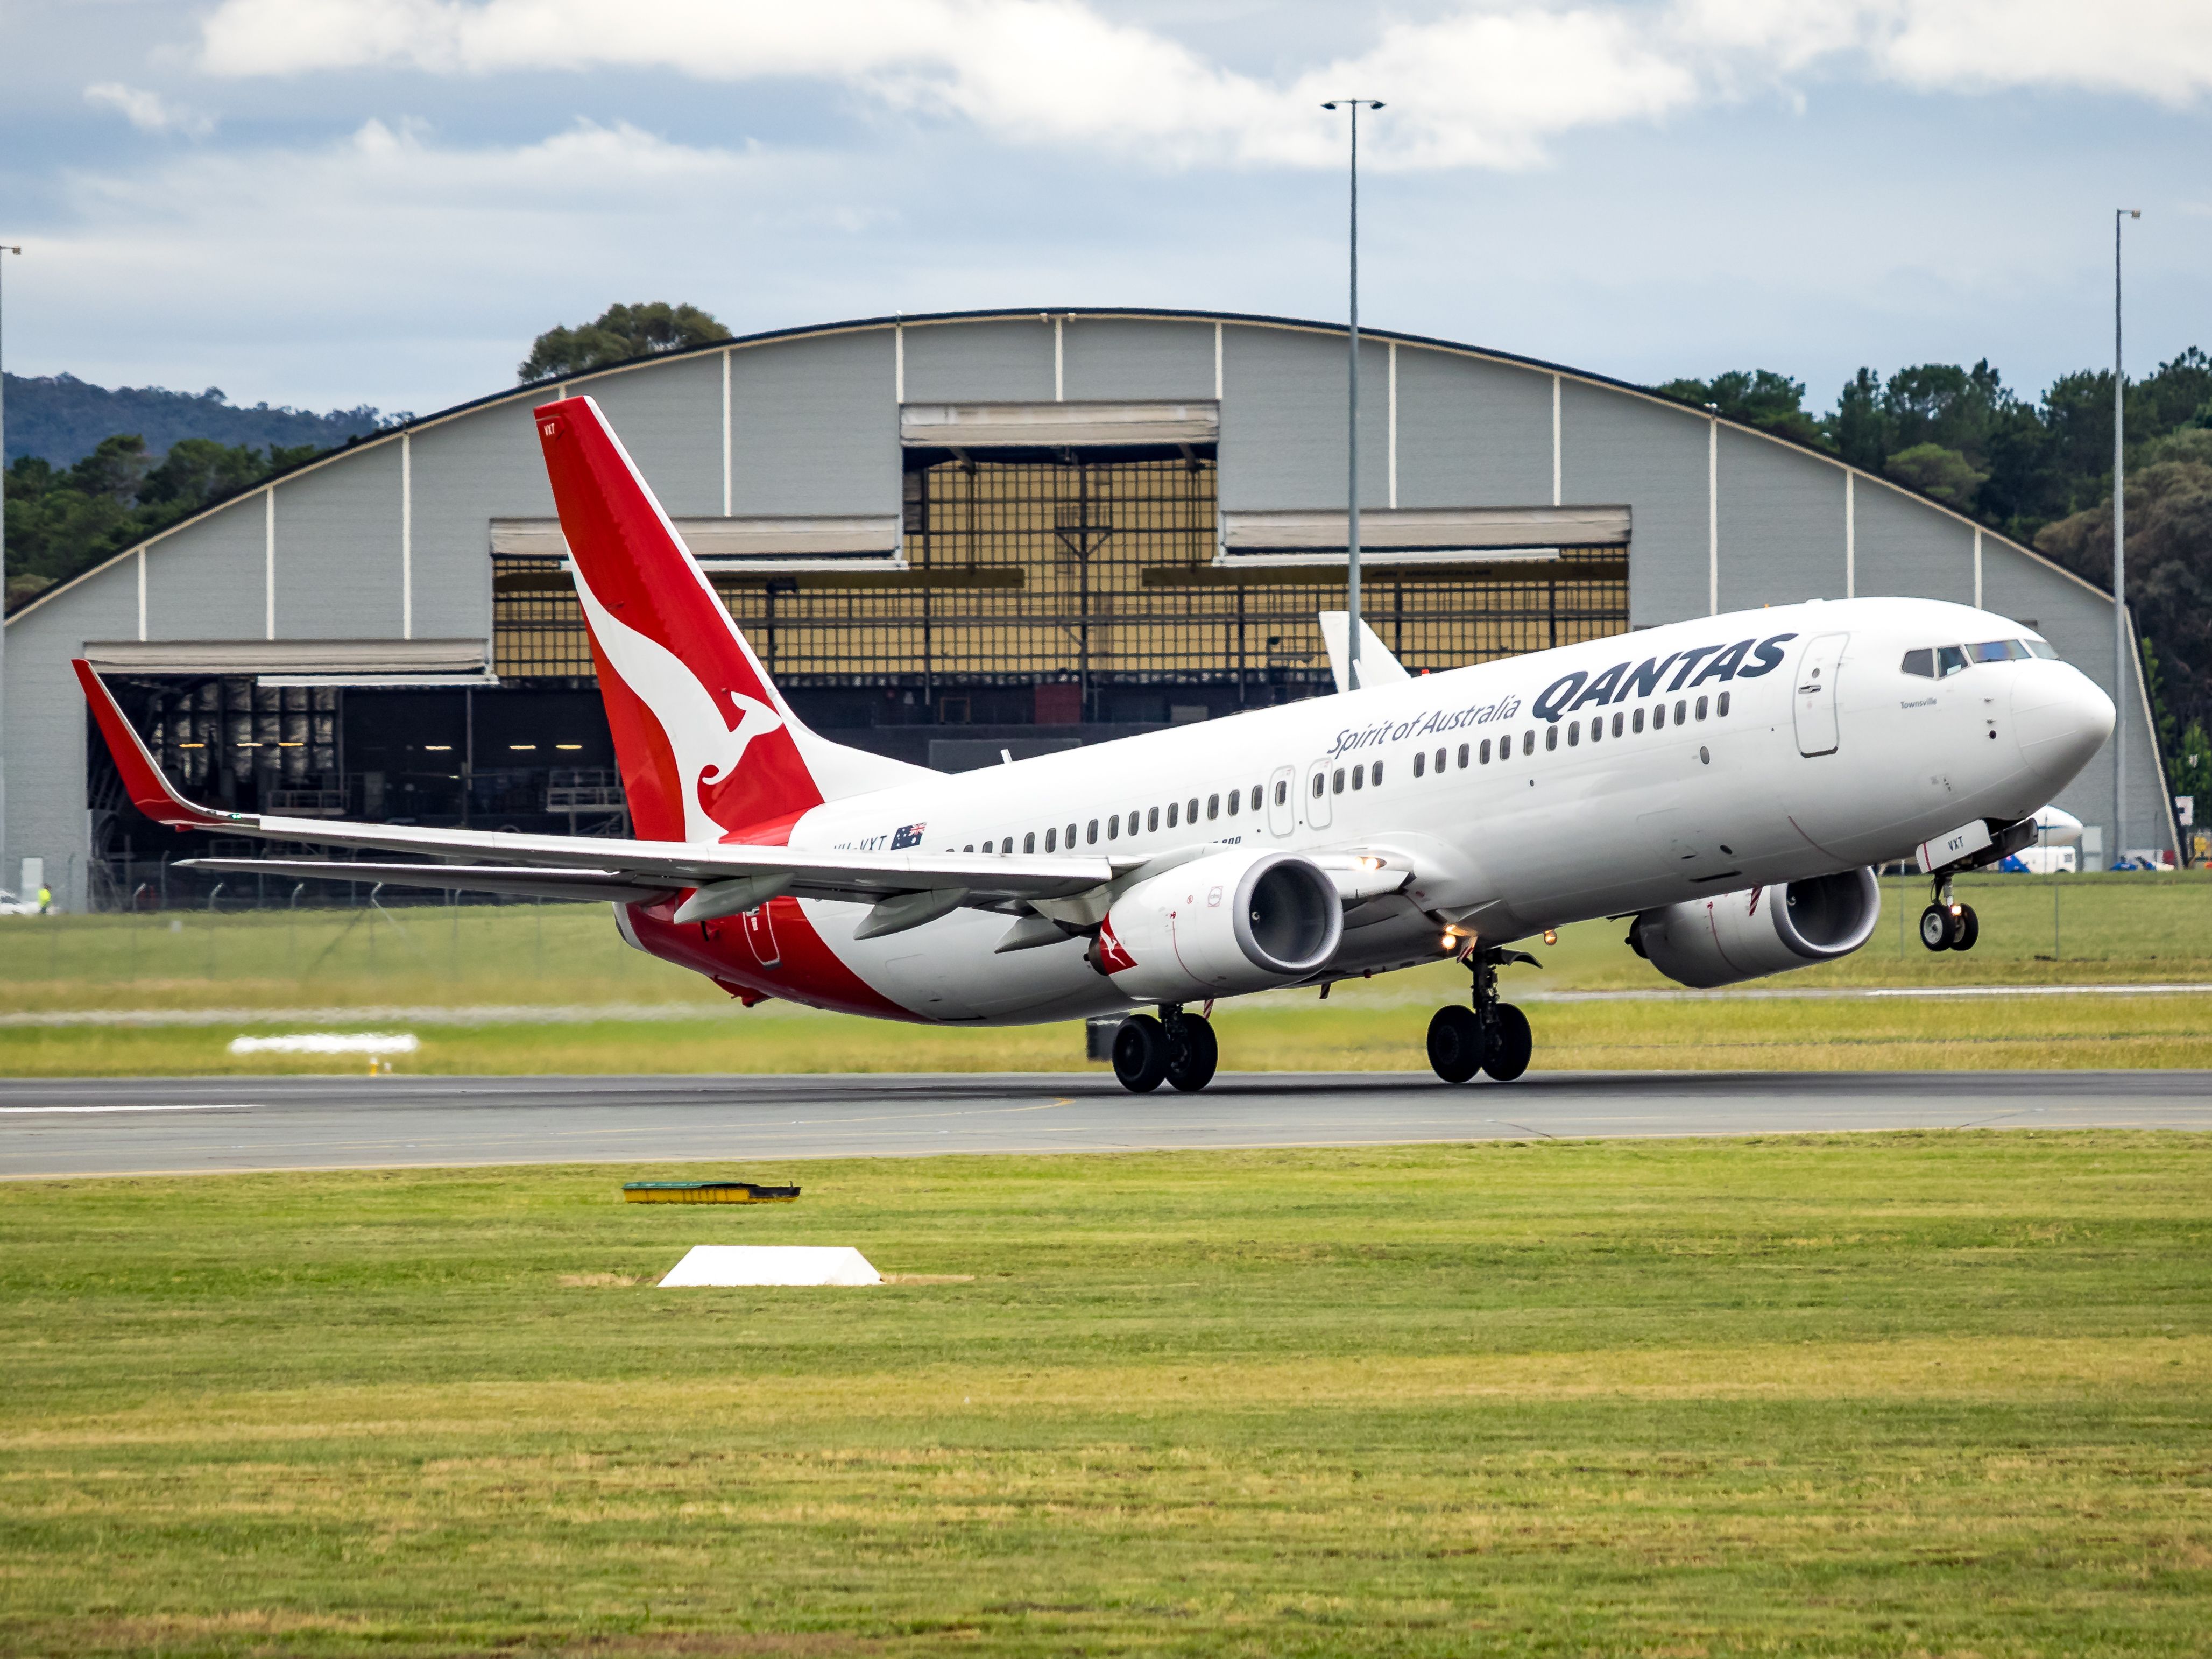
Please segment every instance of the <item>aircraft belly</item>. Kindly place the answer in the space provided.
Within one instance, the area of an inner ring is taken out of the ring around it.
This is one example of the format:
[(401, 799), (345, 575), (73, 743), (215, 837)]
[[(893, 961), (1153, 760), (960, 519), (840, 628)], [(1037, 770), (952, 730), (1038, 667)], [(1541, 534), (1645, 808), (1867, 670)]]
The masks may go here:
[(853, 933), (869, 908), (854, 902), (801, 901), (827, 945), (854, 974), (894, 1002), (926, 1020), (952, 1024), (1018, 1024), (1080, 1017), (1097, 1000), (1103, 1009), (1130, 1006), (1086, 961), (1081, 939), (999, 956), (994, 948), (1013, 919), (996, 913), (963, 908), (924, 926), (870, 940), (854, 940)]

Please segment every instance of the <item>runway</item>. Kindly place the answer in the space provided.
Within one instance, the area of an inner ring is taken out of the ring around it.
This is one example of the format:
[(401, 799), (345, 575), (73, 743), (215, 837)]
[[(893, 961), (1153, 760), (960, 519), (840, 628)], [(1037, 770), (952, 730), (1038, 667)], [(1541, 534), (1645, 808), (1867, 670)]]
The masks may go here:
[(1200, 1095), (1127, 1096), (1103, 1073), (757, 1076), (753, 1077), (342, 1078), (0, 1080), (0, 1177), (586, 1162), (742, 1164), (750, 1170), (799, 1158), (1377, 1144), (1538, 1138), (1608, 1138), (1978, 1127), (2212, 1129), (2212, 1072), (1875, 1073), (1643, 1073), (1533, 1074), (1511, 1085), (1443, 1086), (1425, 1073), (1224, 1074)]

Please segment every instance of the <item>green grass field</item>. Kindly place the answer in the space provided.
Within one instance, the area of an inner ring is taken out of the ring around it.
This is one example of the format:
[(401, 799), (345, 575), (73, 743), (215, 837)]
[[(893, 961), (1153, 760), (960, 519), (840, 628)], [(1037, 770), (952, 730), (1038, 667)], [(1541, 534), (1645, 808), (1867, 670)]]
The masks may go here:
[[(241, 1011), (239, 1024), (82, 1028), (0, 1024), (0, 1075), (44, 1076), (330, 1071), (331, 1060), (229, 1057), (225, 1048), (258, 1011), (412, 1007), (559, 1010), (558, 1015), (414, 1026), (424, 1047), (399, 1069), (447, 1073), (992, 1070), (1060, 1070), (1081, 1064), (1082, 1033), (1073, 1024), (986, 1031), (929, 1030), (830, 1016), (775, 1001), (744, 1012), (708, 981), (623, 946), (603, 907), (550, 905), (365, 911), (0, 919), (0, 998), (25, 1016), (76, 1011)], [(2212, 1018), (2196, 995), (1906, 1002), (1767, 1001), (1528, 1005), (1544, 1069), (1646, 1067), (1833, 1069), (2212, 1066)], [(2212, 879), (2190, 875), (1984, 878), (1960, 885), (1983, 917), (1982, 945), (1971, 955), (1928, 954), (1908, 934), (1925, 884), (1886, 883), (1884, 923), (1868, 948), (1840, 963), (1759, 982), (1772, 988), (2203, 982), (2212, 997)], [(1464, 995), (1465, 974), (1442, 964), (1336, 987), (1325, 1004), (1309, 992), (1239, 999), (1217, 1012), (1224, 1065), (1232, 1069), (1419, 1069), (1428, 1013)], [(1623, 924), (1593, 921), (1535, 951), (1544, 968), (1507, 970), (1508, 991), (1665, 989), (1669, 983), (1622, 945)]]
[[(0, 1650), (21, 1654), (922, 1654), (2169, 1656), (2212, 1649), (2212, 1144), (2194, 1136), (2013, 1133), (817, 1164), (761, 1171), (805, 1183), (799, 1206), (714, 1212), (621, 1205), (623, 1168), (24, 1182), (0, 1188), (0, 1341), (9, 1401), (0, 1426)], [(860, 1291), (657, 1291), (650, 1285), (693, 1242), (849, 1242), (905, 1282)]]

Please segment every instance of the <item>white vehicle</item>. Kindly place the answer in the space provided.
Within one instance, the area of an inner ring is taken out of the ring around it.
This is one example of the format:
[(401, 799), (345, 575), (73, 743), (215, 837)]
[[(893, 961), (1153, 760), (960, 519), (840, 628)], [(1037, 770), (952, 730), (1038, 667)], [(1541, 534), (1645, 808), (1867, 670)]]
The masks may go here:
[[(2034, 813), (2092, 757), (2112, 726), (2112, 703), (2030, 629), (1988, 612), (1938, 601), (1867, 598), (1713, 617), (1413, 678), (1362, 636), (1366, 689), (951, 776), (837, 745), (805, 727), (776, 690), (590, 398), (546, 404), (536, 414), (638, 839), (539, 836), (216, 812), (176, 795), (88, 664), (76, 669), (137, 805), (172, 825), (469, 863), (361, 862), (342, 878), (612, 901), (622, 934), (636, 947), (709, 975), (749, 1005), (769, 997), (920, 1023), (1008, 1024), (1127, 1012), (1115, 1042), (1115, 1071), (1131, 1090), (1204, 1087), (1217, 1053), (1203, 1011), (1219, 998), (1457, 958), (1471, 970), (1471, 997), (1431, 1021), (1428, 1058), (1446, 1080), (1517, 1078), (1530, 1060), (1528, 1023), (1494, 990), (1514, 942), (1595, 916), (1630, 920), (1629, 945), (1680, 983), (1713, 987), (1845, 956), (1871, 936), (1881, 902), (1870, 865), (1916, 854), (1936, 889), (1921, 930), (1929, 949), (1971, 948), (1978, 923), (1948, 892), (1952, 872), (1993, 864), (2035, 837)], [(328, 862), (206, 859), (198, 868), (337, 879)]]

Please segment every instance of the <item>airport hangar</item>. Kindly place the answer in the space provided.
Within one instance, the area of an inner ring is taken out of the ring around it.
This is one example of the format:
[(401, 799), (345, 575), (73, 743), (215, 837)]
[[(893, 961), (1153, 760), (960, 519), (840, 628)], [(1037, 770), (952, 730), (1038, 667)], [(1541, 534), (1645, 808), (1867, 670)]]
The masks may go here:
[[(1345, 603), (1346, 362), (1342, 327), (1265, 316), (1078, 309), (881, 318), (753, 336), (491, 395), (331, 453), (179, 524), (29, 604), (6, 621), (3, 885), (33, 858), (65, 908), (216, 902), (211, 881), (166, 867), (209, 843), (155, 828), (125, 800), (67, 664), (82, 653), (109, 678), (173, 777), (194, 797), (240, 810), (619, 835), (628, 824), (530, 410), (556, 395), (595, 396), (802, 717), (842, 740), (952, 769), (1330, 690), (1316, 613)], [(1362, 337), (1360, 424), (1364, 614), (1416, 673), (1715, 612), (1817, 597), (1906, 593), (1979, 604), (2034, 626), (2110, 692), (2114, 672), (2111, 597), (1936, 502), (1822, 454), (1606, 377), (1443, 341), (1374, 331)], [(2170, 848), (2176, 833), (2137, 675), (2115, 697), (2129, 725), (2128, 842)], [(2059, 803), (2101, 831), (2114, 821), (2111, 764), (2093, 764)], [(219, 902), (284, 903), (291, 893), (232, 888)]]

